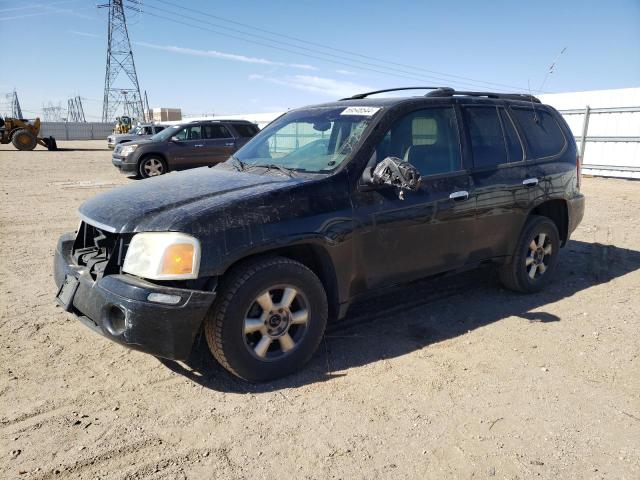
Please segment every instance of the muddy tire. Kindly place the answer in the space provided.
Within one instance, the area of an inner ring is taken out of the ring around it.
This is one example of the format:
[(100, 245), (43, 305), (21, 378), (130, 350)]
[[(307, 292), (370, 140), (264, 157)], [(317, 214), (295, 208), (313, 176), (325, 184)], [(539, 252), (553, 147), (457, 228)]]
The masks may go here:
[(543, 289), (550, 281), (557, 266), (560, 243), (559, 234), (555, 223), (547, 217), (541, 216), (531, 216), (527, 221), (523, 229), (514, 254), (509, 262), (501, 266), (499, 274), (502, 283), (506, 288), (516, 291), (526, 293), (534, 293)]
[(167, 167), (166, 162), (162, 158), (155, 156), (148, 156), (139, 161), (138, 168), (138, 176), (141, 178), (147, 178), (162, 175), (167, 173)]
[(12, 135), (11, 139), (12, 143), (16, 149), (23, 151), (31, 151), (36, 147), (37, 143), (37, 138), (32, 132), (27, 129), (17, 129)]
[(242, 264), (231, 271), (221, 283), (216, 301), (205, 321), (205, 335), (210, 350), (218, 362), (231, 373), (246, 380), (255, 382), (268, 381), (291, 374), (307, 363), (316, 351), (324, 333), (328, 315), (327, 296), (322, 284), (316, 275), (304, 265), (291, 259), (280, 257), (267, 257)]

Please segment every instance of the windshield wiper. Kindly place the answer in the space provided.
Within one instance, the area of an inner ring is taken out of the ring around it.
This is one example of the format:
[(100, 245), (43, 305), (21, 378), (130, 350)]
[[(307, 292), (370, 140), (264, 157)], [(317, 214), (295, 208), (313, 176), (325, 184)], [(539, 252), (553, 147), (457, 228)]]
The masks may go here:
[(244, 171), (246, 168), (245, 163), (234, 155), (232, 155), (231, 158), (235, 163), (236, 169), (239, 171)]
[(252, 169), (254, 167), (259, 167), (266, 168), (266, 169), (265, 173), (271, 170), (276, 169), (288, 176), (292, 178), (295, 176), (292, 169), (290, 169), (281, 165), (275, 164), (271, 163), (273, 164), (259, 165), (261, 164), (251, 165)]

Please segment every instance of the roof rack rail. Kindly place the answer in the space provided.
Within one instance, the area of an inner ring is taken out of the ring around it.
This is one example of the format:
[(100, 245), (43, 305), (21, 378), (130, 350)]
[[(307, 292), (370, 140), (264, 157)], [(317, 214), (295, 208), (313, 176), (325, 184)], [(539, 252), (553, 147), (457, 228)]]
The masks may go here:
[(468, 91), (459, 91), (449, 88), (441, 88), (425, 94), (425, 96), (432, 97), (441, 97), (459, 95), (477, 97), (484, 97), (496, 99), (519, 100), (529, 102), (541, 103), (541, 101), (535, 96), (527, 94), (503, 93), (490, 92)]
[(363, 99), (370, 95), (389, 92), (408, 90), (420, 90), (424, 89), (431, 90), (437, 90), (443, 87), (401, 87), (399, 88), (395, 88), (385, 89), (368, 92), (353, 95), (353, 96), (340, 99), (340, 101), (349, 100)]

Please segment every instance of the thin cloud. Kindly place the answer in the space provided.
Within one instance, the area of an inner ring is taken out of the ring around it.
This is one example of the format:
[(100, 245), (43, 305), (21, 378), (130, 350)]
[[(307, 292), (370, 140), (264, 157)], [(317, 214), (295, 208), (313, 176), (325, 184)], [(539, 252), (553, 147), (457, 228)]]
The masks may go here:
[(70, 30), (67, 32), (75, 35), (88, 37), (97, 38), (101, 38), (102, 36), (97, 34), (86, 32), (71, 30)]
[(372, 90), (372, 88), (368, 86), (351, 82), (316, 76), (300, 75), (296, 75), (280, 78), (272, 77), (256, 74), (249, 75), (249, 80), (260, 80), (287, 87), (320, 94), (332, 97), (343, 97), (352, 95), (360, 92)]
[(132, 42), (135, 44), (142, 47), (165, 51), (185, 55), (220, 59), (234, 61), (244, 63), (256, 64), (268, 66), (285, 67), (307, 70), (316, 70), (316, 67), (307, 64), (289, 63), (281, 62), (258, 57), (253, 57), (214, 50), (204, 50), (189, 48), (167, 45), (162, 45), (143, 42)]
[(56, 8), (50, 6), (60, 3), (68, 3), (66, 2), (56, 2), (48, 5), (42, 5), (41, 8), (46, 10), (33, 13), (11, 16), (4, 16), (0, 17), (0, 21), (17, 20), (31, 17), (57, 14), (68, 15), (90, 20), (97, 20), (96, 17), (83, 14), (78, 12), (82, 11), (95, 10), (95, 7), (80, 8), (76, 9)]
[[(41, 3), (27, 5), (23, 5), (18, 7), (15, 7), (0, 9), (0, 13), (5, 12), (12, 11), (25, 10), (37, 8), (47, 8), (56, 5), (70, 3), (74, 3), (80, 0), (63, 0), (61, 1), (53, 2), (46, 5)], [(11, 18), (16, 18), (15, 16)]]
[(338, 69), (337, 71), (336, 69), (336, 73), (338, 73), (342, 75), (355, 75), (355, 73), (351, 71), (342, 69)]

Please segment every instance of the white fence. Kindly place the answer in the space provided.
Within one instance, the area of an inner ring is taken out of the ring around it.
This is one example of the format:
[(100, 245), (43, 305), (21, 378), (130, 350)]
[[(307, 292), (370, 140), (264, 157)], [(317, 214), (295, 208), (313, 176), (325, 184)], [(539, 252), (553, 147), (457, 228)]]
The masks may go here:
[(551, 105), (558, 109), (569, 125), (576, 139), (579, 150), (583, 155), (583, 173), (591, 175), (640, 179), (640, 87), (630, 88), (545, 94), (539, 96), (543, 103)]
[(609, 176), (640, 179), (640, 107), (591, 108), (587, 106), (583, 109), (559, 110), (569, 125), (576, 138), (579, 151), (583, 159), (582, 164), (582, 173), (599, 176)]
[(58, 140), (105, 140), (108, 135), (112, 133), (113, 127), (113, 123), (92, 122), (41, 122), (40, 137), (47, 137), (51, 136)]

